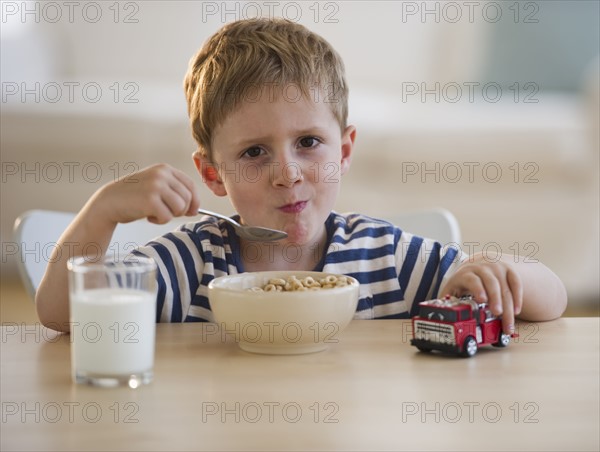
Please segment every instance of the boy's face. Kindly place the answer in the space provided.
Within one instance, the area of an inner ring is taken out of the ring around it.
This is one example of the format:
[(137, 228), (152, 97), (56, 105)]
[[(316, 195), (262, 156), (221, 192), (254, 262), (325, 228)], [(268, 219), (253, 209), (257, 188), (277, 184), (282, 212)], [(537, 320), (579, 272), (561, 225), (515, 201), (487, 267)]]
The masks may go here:
[(339, 191), (341, 176), (349, 169), (356, 128), (350, 126), (342, 133), (328, 103), (296, 96), (297, 90), (290, 88), (287, 92), (279, 93), (264, 91), (261, 98), (244, 101), (215, 131), (213, 137), (213, 163), (220, 177), (212, 180), (203, 178), (214, 193), (220, 196), (228, 195), (244, 224), (267, 227), (288, 232), (287, 241), (299, 245), (319, 244), (324, 236), (324, 222), (333, 208)]

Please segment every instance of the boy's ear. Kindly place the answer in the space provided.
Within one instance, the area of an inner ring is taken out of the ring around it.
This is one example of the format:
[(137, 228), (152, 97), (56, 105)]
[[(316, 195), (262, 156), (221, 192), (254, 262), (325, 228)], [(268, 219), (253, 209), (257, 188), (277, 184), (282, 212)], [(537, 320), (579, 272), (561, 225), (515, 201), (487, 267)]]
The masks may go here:
[(192, 156), (195, 165), (203, 181), (210, 190), (217, 196), (226, 196), (227, 192), (215, 166), (205, 157), (201, 155), (199, 151), (195, 151)]
[(349, 170), (352, 159), (352, 152), (355, 140), (356, 134), (356, 126), (349, 125), (344, 131), (342, 135), (341, 146), (341, 152), (340, 173), (343, 175)]

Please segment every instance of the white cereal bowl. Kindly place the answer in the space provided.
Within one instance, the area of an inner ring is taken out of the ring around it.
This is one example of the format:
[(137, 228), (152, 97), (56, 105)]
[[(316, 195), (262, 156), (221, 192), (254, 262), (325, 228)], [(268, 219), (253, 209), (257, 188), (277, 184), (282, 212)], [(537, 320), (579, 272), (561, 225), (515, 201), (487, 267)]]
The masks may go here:
[(316, 280), (329, 276), (341, 276), (330, 273), (299, 271), (270, 271), (245, 273), (214, 278), (208, 285), (208, 298), (216, 322), (225, 333), (233, 335), (241, 349), (249, 352), (267, 354), (295, 354), (310, 353), (325, 350), (330, 344), (339, 342), (338, 335), (349, 323), (353, 317), (358, 303), (359, 284), (356, 279), (346, 276), (349, 284), (345, 286), (318, 290), (279, 292), (255, 292), (248, 289), (255, 287), (263, 287), (273, 278), (281, 278), (286, 280), (293, 275), (301, 280), (309, 276)]

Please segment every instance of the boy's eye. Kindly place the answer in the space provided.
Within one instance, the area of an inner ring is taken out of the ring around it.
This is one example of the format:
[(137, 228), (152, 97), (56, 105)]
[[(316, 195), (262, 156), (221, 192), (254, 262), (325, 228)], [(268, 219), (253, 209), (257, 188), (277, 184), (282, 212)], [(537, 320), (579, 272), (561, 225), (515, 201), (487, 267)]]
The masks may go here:
[(319, 142), (315, 137), (303, 137), (299, 142), (302, 147), (308, 148), (316, 146)]
[(244, 152), (244, 155), (252, 158), (260, 156), (262, 152), (262, 149), (259, 147), (251, 147)]

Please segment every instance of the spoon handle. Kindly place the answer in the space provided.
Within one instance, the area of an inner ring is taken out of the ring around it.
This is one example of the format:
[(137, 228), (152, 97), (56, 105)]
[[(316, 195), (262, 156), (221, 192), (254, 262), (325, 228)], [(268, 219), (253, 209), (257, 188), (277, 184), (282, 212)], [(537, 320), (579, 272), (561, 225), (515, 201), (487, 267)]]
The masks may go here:
[(198, 213), (200, 214), (204, 214), (216, 217), (217, 218), (222, 219), (236, 225), (239, 224), (234, 220), (227, 216), (204, 209), (198, 209)]

